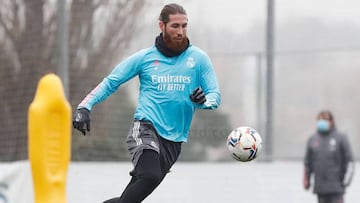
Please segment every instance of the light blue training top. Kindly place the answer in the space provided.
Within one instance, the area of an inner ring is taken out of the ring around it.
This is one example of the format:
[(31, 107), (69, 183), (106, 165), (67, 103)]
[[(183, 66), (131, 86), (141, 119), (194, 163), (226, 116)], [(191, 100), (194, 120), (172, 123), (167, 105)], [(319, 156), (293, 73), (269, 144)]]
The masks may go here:
[[(160, 136), (168, 140), (179, 142), (186, 142), (188, 138), (191, 122), (196, 108), (209, 109), (215, 109), (220, 105), (221, 97), (218, 84), (214, 70), (210, 59), (206, 53), (197, 47), (190, 44), (186, 50), (178, 56), (172, 57), (166, 57), (154, 46), (139, 51), (129, 57), (116, 66), (109, 75), (88, 94), (79, 105), (78, 109), (84, 107), (91, 111), (92, 107), (96, 104), (104, 100), (120, 87), (119, 86), (126, 82), (133, 77), (138, 76), (140, 83), (140, 87), (138, 99), (138, 105), (134, 115), (134, 119), (151, 121)], [(201, 87), (206, 95), (206, 103), (201, 105), (192, 102), (189, 97), (190, 95), (197, 87)]]

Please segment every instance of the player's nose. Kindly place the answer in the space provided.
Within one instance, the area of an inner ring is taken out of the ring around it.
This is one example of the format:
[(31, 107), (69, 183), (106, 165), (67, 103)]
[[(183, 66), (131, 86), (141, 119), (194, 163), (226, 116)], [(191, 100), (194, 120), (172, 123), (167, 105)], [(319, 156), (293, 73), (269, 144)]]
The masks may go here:
[(184, 35), (185, 31), (185, 29), (184, 28), (180, 26), (177, 30), (177, 34), (180, 38), (181, 37)]

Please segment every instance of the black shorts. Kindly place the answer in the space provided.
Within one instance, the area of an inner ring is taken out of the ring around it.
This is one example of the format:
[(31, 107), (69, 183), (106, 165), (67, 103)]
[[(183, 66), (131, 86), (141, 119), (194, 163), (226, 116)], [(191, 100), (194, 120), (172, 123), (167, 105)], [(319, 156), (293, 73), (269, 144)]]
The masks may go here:
[(181, 151), (181, 146), (182, 142), (175, 142), (167, 140), (161, 137), (157, 132), (153, 125), (150, 121), (134, 120), (132, 127), (129, 131), (127, 138), (128, 149), (132, 158), (132, 162), (135, 167), (141, 155), (145, 149), (152, 150), (156, 151), (160, 156), (160, 160), (162, 172), (167, 173), (178, 158)]

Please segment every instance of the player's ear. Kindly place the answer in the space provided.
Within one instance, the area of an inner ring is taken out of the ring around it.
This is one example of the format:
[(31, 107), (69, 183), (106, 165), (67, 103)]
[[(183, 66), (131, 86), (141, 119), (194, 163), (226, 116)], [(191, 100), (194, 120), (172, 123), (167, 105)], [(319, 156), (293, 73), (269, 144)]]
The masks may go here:
[(163, 21), (159, 21), (159, 27), (162, 32), (164, 32), (165, 28), (165, 23)]

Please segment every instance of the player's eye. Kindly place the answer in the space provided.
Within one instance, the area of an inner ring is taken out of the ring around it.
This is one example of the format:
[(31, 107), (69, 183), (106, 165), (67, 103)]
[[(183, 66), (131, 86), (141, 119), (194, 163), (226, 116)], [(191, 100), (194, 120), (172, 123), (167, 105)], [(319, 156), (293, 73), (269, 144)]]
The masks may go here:
[(173, 28), (177, 28), (181, 25), (177, 24), (172, 24), (171, 27)]

